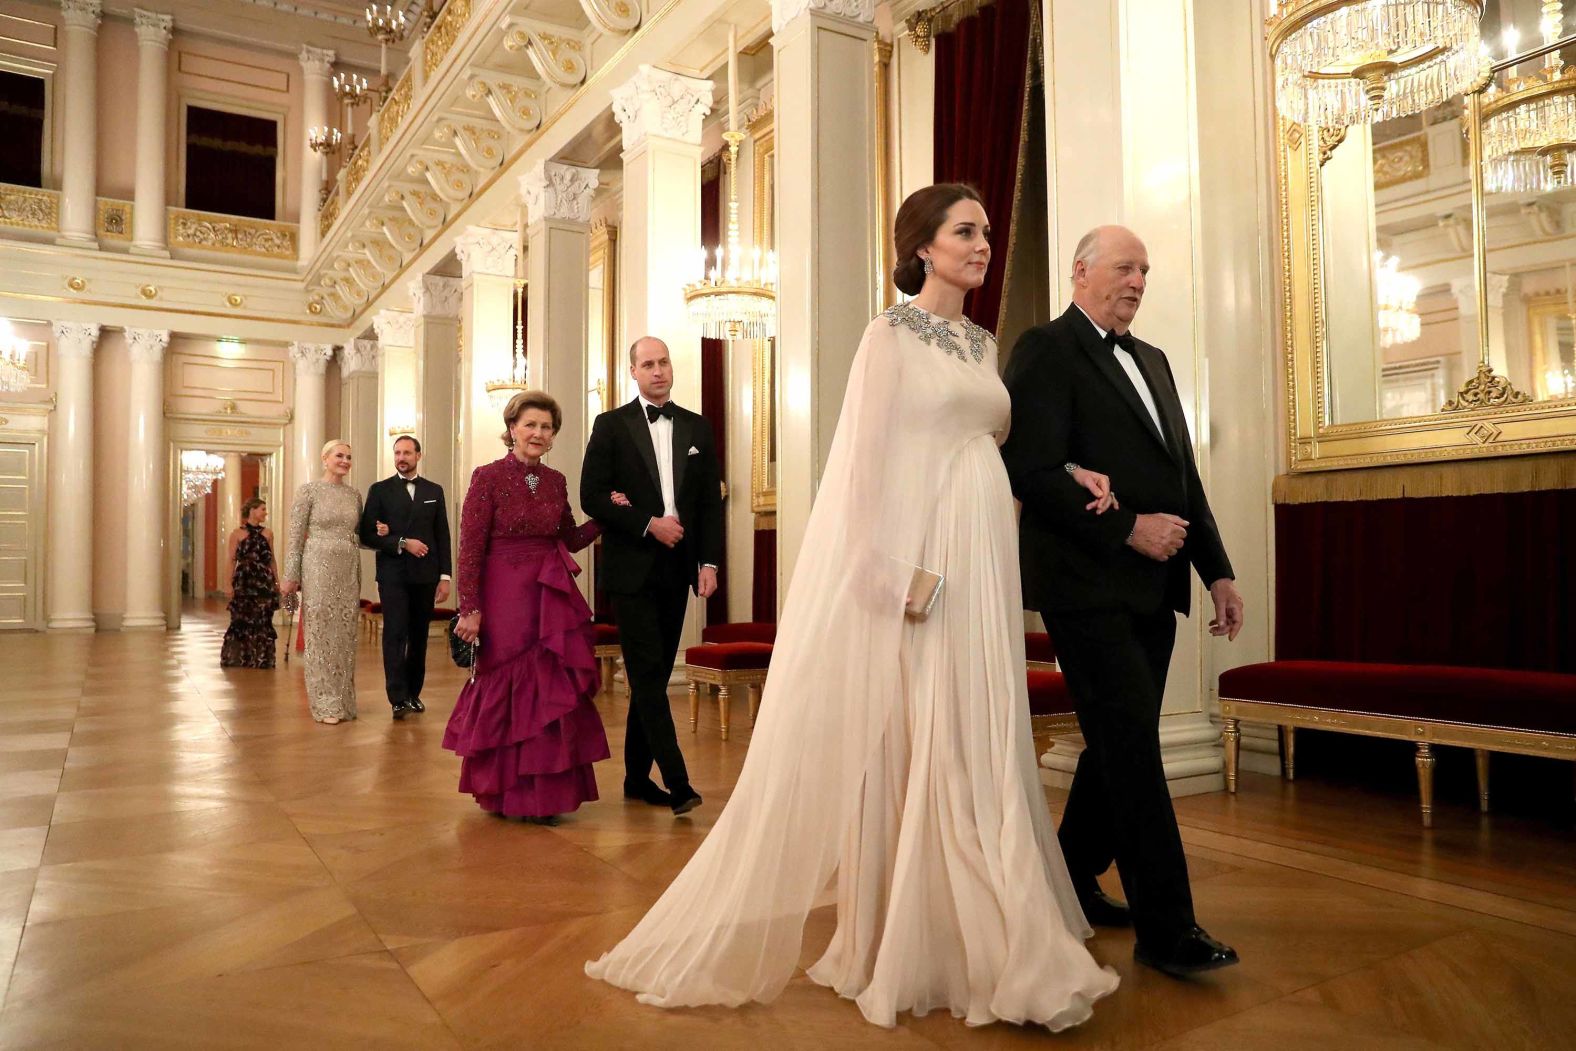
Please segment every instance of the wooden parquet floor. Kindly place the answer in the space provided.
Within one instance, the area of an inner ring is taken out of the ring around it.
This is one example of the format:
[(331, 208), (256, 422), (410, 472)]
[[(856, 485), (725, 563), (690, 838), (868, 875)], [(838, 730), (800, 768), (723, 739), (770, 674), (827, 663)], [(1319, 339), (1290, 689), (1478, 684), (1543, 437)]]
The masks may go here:
[[(1002, 1025), (971, 1030), (945, 1014), (905, 1019), (892, 1031), (868, 1026), (853, 1005), (799, 977), (771, 1006), (663, 1012), (583, 976), (582, 963), (620, 939), (688, 858), (722, 809), (750, 740), (740, 701), (733, 741), (720, 742), (713, 707), (684, 747), (706, 804), (688, 820), (621, 800), (618, 760), (599, 765), (602, 799), (553, 829), (491, 819), (455, 790), (458, 763), (439, 743), (461, 677), (434, 640), (425, 716), (390, 721), (374, 644), (361, 645), (359, 721), (330, 728), (309, 721), (299, 661), (273, 672), (220, 670), (221, 621), (214, 610), (194, 611), (179, 634), (0, 637), (0, 1048), (582, 1048), (765, 1049), (1092, 1047), (1131, 1048), (1555, 1048), (1576, 1046), (1576, 847), (1569, 825), (1478, 815), (1469, 800), (1443, 801), (1432, 834), (1420, 831), (1410, 799), (1249, 775), (1239, 797), (1200, 796), (1178, 802), (1202, 922), (1243, 952), (1241, 967), (1184, 983), (1133, 966), (1130, 933), (1100, 932), (1091, 951), (1123, 973), (1124, 985), (1083, 1028), (1056, 1036)], [(820, 909), (806, 934), (806, 963), (829, 938), (832, 916)], [(600, 699), (616, 757), (625, 715), (620, 697)]]

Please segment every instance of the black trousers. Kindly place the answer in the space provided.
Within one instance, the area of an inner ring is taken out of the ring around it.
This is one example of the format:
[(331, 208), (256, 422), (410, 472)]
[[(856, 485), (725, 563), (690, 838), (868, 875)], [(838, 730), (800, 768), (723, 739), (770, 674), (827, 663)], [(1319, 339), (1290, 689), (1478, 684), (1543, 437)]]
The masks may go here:
[(434, 608), (437, 583), (380, 582), (378, 586), (383, 620), (382, 649), (387, 696), (392, 706), (419, 698), (425, 681), (428, 631)]
[(1081, 895), (1094, 891), (1099, 874), (1116, 862), (1139, 942), (1164, 947), (1195, 924), (1185, 855), (1165, 779), (1158, 733), (1161, 704), (1176, 631), (1176, 615), (1168, 609), (1150, 615), (1112, 610), (1045, 616), (1075, 707), (1086, 746), (1079, 759), (1058, 836), (1073, 882)]
[(687, 609), (689, 588), (684, 571), (683, 556), (673, 552), (660, 554), (644, 586), (637, 593), (612, 596), (630, 696), (625, 742), (626, 785), (633, 789), (649, 783), (654, 761), (668, 792), (685, 797), (691, 790), (686, 765), (677, 739), (668, 692)]

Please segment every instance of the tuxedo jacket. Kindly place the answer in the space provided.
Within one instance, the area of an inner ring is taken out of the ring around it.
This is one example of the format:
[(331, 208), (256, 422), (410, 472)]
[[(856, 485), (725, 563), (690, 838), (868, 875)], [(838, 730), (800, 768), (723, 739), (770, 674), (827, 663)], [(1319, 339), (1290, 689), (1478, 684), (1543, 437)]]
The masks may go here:
[[(668, 549), (646, 533), (650, 520), (665, 514), (652, 431), (638, 397), (627, 404), (597, 416), (588, 442), (581, 475), (580, 496), (583, 511), (603, 526), (604, 587), (612, 594), (633, 594), (643, 587), (655, 560)], [(672, 462), (675, 505), (685, 536), (676, 549), (683, 557), (685, 578), (693, 587), (701, 564), (721, 566), (724, 547), (720, 468), (711, 427), (701, 415), (676, 406), (672, 429)], [(611, 492), (624, 492), (633, 506), (623, 507), (613, 504)]]
[[(419, 475), (415, 480), (415, 498), (411, 499), (405, 480), (396, 475), (373, 484), (368, 491), (359, 531), (362, 544), (376, 551), (376, 580), (380, 583), (436, 584), (442, 575), (452, 575), (450, 532), (443, 489), (440, 485)], [(419, 558), (399, 551), (399, 539), (420, 539), (429, 549), (427, 555)], [(389, 526), (389, 535), (378, 537), (375, 526), (380, 520)]]
[[(1124, 608), (1142, 614), (1169, 608), (1187, 615), (1191, 596), (1188, 567), (1194, 567), (1206, 585), (1234, 575), (1198, 474), (1179, 396), (1165, 355), (1155, 347), (1136, 339), (1133, 355), (1154, 399), (1162, 425), (1157, 429), (1130, 378), (1093, 325), (1075, 304), (1058, 319), (1025, 332), (1016, 344), (1004, 376), (1012, 401), (1012, 428), (1002, 451), (1015, 495), (1021, 503), (1021, 557), (1026, 607), (1050, 614)], [(1183, 550), (1164, 563), (1149, 559), (1126, 545), (1138, 513), (1170, 513), (1190, 522)], [(1109, 476), (1121, 508), (1099, 515), (1084, 509), (1091, 497), (1063, 468), (1069, 461)]]

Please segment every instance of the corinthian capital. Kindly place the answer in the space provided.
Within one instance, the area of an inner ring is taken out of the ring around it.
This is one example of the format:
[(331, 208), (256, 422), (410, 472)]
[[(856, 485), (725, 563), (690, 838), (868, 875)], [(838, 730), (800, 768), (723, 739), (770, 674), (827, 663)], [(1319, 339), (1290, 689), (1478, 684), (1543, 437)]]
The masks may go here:
[(318, 48), (307, 45), (303, 45), (298, 57), (299, 62), (307, 75), (326, 78), (330, 76), (333, 64), (337, 57), (335, 50)]
[(61, 0), (61, 8), (63, 20), (68, 27), (84, 28), (96, 31), (100, 23), (102, 14), (102, 0)]
[(92, 358), (102, 328), (98, 323), (58, 321), (53, 323), (52, 328), (56, 354), (64, 358)]
[(519, 178), (519, 186), (529, 221), (555, 220), (589, 223), (592, 201), (600, 176), (597, 170), (544, 160), (538, 162)]
[(372, 320), (379, 344), (385, 347), (412, 347), (414, 343), (414, 325), (415, 315), (407, 311), (383, 310), (376, 314)]
[(694, 144), (700, 144), (702, 121), (712, 108), (714, 86), (710, 80), (692, 78), (643, 64), (632, 79), (613, 91), (614, 115), (623, 130), (623, 148), (628, 151), (643, 143), (648, 135), (656, 135)]
[(173, 16), (139, 9), (134, 9), (134, 21), (135, 31), (140, 45), (164, 48), (168, 46), (172, 34)]
[(356, 339), (340, 349), (341, 376), (347, 378), (364, 373), (375, 373), (379, 370), (380, 346), (376, 340), (368, 339)]
[(156, 363), (161, 362), (172, 332), (165, 330), (126, 328), (125, 335), (131, 360), (138, 363)]
[(487, 227), (473, 226), (467, 228), (457, 239), (455, 245), (456, 255), (461, 264), (464, 277), (480, 274), (513, 277), (515, 273), (517, 250), (515, 231)]
[(329, 344), (294, 342), (290, 344), (290, 353), (295, 365), (296, 375), (301, 376), (321, 376), (325, 374), (328, 363), (333, 356), (334, 346)]
[(428, 274), (412, 279), (408, 284), (412, 310), (416, 316), (453, 319), (459, 317), (461, 306), (463, 281), (457, 278)]
[(866, 24), (874, 24), (874, 0), (773, 0), (773, 32), (779, 32), (796, 18), (808, 12), (817, 12), (838, 16), (849, 20)]

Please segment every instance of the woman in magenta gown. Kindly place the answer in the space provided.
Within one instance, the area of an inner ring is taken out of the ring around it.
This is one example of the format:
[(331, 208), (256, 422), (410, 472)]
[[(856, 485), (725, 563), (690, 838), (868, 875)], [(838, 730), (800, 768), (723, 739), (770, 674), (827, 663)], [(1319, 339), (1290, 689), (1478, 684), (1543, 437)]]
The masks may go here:
[(558, 404), (542, 391), (516, 394), (504, 411), (506, 456), (476, 469), (463, 503), (457, 573), (461, 616), (455, 633), (467, 641), (480, 638), (474, 676), (463, 687), (445, 732), (443, 746), (463, 757), (459, 787), (490, 813), (548, 824), (598, 795), (592, 764), (611, 755), (594, 699), (600, 685), (589, 609), (573, 581), (578, 569), (569, 553), (587, 547), (601, 532), (595, 523), (575, 526), (564, 475), (540, 463), (562, 420)]

